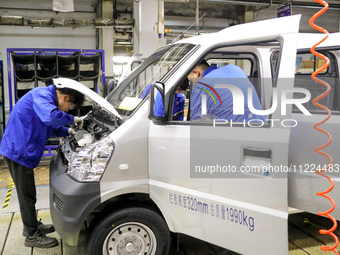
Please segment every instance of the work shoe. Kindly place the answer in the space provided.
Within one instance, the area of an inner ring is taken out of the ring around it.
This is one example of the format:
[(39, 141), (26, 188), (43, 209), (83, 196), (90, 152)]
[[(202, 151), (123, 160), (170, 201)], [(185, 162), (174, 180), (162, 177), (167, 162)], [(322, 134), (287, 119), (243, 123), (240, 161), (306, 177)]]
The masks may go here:
[(24, 242), (25, 247), (29, 247), (46, 248), (50, 248), (58, 245), (59, 244), (57, 239), (56, 238), (48, 237), (44, 234), (41, 234), (37, 231), (33, 236), (32, 238), (28, 238), (30, 237), (26, 236), (25, 243)]
[[(52, 224), (48, 224), (44, 225), (41, 221), (41, 218), (39, 222), (38, 221), (38, 225), (37, 232), (38, 230), (40, 234), (46, 234), (54, 232), (55, 230), (54, 226)], [(27, 230), (25, 226), (23, 229), (22, 235), (25, 236), (27, 235)]]

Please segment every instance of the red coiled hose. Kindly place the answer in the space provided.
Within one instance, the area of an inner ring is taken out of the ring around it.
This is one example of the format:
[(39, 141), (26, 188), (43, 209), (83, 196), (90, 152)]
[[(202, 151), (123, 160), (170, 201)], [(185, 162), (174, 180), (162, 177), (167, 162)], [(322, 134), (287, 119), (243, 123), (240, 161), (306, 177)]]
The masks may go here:
[(327, 194), (333, 189), (334, 185), (334, 181), (329, 177), (325, 173), (328, 169), (332, 167), (334, 162), (331, 156), (321, 150), (328, 146), (332, 141), (332, 137), (330, 133), (319, 127), (321, 125), (327, 121), (331, 116), (331, 111), (325, 106), (317, 102), (328, 95), (331, 89), (330, 85), (326, 82), (315, 77), (330, 65), (330, 60), (325, 56), (315, 51), (316, 47), (327, 39), (329, 34), (327, 30), (318, 26), (313, 23), (315, 19), (322, 15), (328, 8), (328, 2), (321, 0), (313, 0), (325, 6), (311, 18), (309, 22), (310, 26), (315, 29), (325, 34), (325, 37), (311, 48), (311, 53), (320, 58), (326, 61), (326, 64), (314, 72), (313, 72), (311, 76), (313, 80), (321, 84), (326, 87), (326, 91), (312, 100), (313, 104), (327, 112), (327, 117), (322, 121), (313, 125), (314, 129), (323, 133), (329, 138), (325, 144), (318, 147), (314, 149), (314, 151), (328, 158), (330, 163), (321, 170), (315, 172), (319, 175), (329, 180), (331, 186), (326, 190), (322, 192), (318, 192), (317, 195), (327, 198), (331, 202), (332, 206), (328, 211), (324, 212), (319, 212), (318, 215), (325, 216), (332, 220), (333, 224), (332, 228), (328, 230), (323, 229), (319, 230), (320, 234), (327, 234), (333, 237), (336, 243), (331, 247), (327, 246), (323, 246), (320, 248), (324, 251), (333, 251), (336, 255), (338, 252), (334, 249), (338, 246), (339, 242), (337, 236), (333, 233), (337, 226), (337, 221), (329, 214), (335, 209), (335, 203), (333, 199)]

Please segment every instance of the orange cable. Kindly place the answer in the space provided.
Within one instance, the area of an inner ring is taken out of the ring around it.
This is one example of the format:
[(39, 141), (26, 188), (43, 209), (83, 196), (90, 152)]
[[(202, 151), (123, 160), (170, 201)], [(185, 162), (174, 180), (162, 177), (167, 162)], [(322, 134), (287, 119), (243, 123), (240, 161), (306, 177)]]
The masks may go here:
[(332, 167), (334, 162), (331, 156), (325, 152), (320, 151), (330, 145), (332, 141), (332, 137), (330, 133), (319, 127), (321, 125), (331, 118), (331, 111), (325, 106), (317, 102), (321, 99), (325, 97), (330, 93), (331, 89), (330, 85), (326, 82), (316, 77), (319, 73), (326, 69), (330, 64), (330, 60), (325, 56), (315, 51), (316, 47), (323, 42), (328, 38), (329, 34), (327, 30), (318, 26), (313, 23), (318, 17), (325, 13), (329, 6), (327, 2), (322, 0), (313, 0), (325, 6), (311, 18), (308, 24), (313, 28), (325, 34), (325, 37), (311, 48), (311, 53), (320, 58), (326, 61), (326, 64), (317, 70), (313, 72), (311, 76), (313, 80), (317, 82), (326, 87), (326, 91), (312, 100), (313, 104), (327, 112), (327, 117), (323, 120), (313, 126), (316, 130), (321, 132), (327, 136), (328, 140), (325, 144), (318, 147), (313, 150), (329, 159), (330, 163), (321, 170), (316, 171), (316, 174), (322, 176), (328, 180), (332, 184), (327, 190), (317, 193), (318, 196), (322, 196), (330, 201), (332, 205), (328, 211), (324, 212), (318, 212), (318, 215), (327, 217), (332, 220), (333, 224), (332, 228), (328, 230), (322, 229), (318, 232), (325, 235), (327, 234), (333, 237), (336, 243), (331, 247), (327, 246), (323, 246), (320, 248), (324, 251), (332, 251), (336, 254), (340, 254), (335, 250), (339, 243), (338, 237), (333, 233), (337, 226), (337, 221), (329, 214), (335, 209), (335, 203), (333, 199), (327, 194), (333, 189), (334, 185), (334, 181), (329, 177), (325, 173), (328, 169)]

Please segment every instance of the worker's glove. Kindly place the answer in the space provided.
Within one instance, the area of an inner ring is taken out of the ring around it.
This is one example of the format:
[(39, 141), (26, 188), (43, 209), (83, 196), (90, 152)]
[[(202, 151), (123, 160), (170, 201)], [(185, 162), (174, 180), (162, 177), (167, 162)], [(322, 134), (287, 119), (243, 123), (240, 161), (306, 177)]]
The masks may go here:
[(83, 118), (75, 116), (74, 119), (74, 123), (77, 124), (78, 128), (81, 129), (82, 129), (83, 125)]
[(76, 133), (76, 131), (74, 129), (70, 128), (68, 130), (68, 134), (71, 135), (75, 135)]

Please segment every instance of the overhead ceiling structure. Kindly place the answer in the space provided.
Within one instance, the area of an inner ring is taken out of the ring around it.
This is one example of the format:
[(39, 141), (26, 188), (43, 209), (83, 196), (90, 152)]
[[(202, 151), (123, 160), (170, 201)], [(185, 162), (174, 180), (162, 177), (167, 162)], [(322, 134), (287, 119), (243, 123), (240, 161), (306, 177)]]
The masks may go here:
[[(74, 12), (66, 13), (62, 13), (54, 12), (52, 8), (52, 0), (43, 1), (39, 0), (0, 0), (0, 25), (18, 25), (36, 27), (71, 27), (76, 28), (92, 26), (98, 28), (107, 26), (111, 26), (115, 28), (115, 38), (114, 42), (115, 46), (131, 47), (134, 23), (133, 16), (133, 9), (134, 3), (146, 0), (73, 0), (74, 4)], [(164, 0), (164, 24), (168, 32), (167, 36), (176, 36), (184, 31), (191, 33), (197, 32), (194, 29), (188, 30), (188, 28), (197, 18), (197, 13), (201, 16), (205, 15), (199, 22), (200, 33), (207, 32), (217, 31), (230, 25), (247, 22), (245, 19), (245, 12), (253, 12), (255, 15), (268, 10), (274, 10), (287, 2), (287, 0), (201, 0)], [(323, 6), (311, 0), (291, 0), (292, 9), (309, 9), (315, 11)], [(102, 19), (100, 8), (102, 1), (112, 1), (114, 10), (112, 19)], [(339, 0), (328, 0), (330, 10), (340, 11), (340, 4)], [(199, 7), (197, 12), (197, 3), (199, 1)]]
[[(294, 7), (314, 9), (322, 7), (321, 5), (311, 0), (293, 0), (289, 1), (285, 0), (232, 0), (199, 0), (200, 13), (205, 13), (207, 18), (220, 18), (233, 17), (237, 16), (238, 8), (244, 6), (248, 8), (252, 8), (256, 11), (262, 8), (274, 7), (278, 7), (288, 2)], [(53, 12), (52, 7), (52, 0), (45, 1), (35, 0), (28, 0), (24, 1), (20, 0), (0, 0), (0, 16), (6, 16), (14, 11), (20, 11), (25, 13), (25, 19), (39, 19), (41, 15), (47, 17), (49, 12)], [(195, 17), (196, 11), (196, 0), (164, 0), (164, 12), (165, 16)], [(78, 14), (83, 13), (97, 13), (101, 0), (74, 0), (74, 13)], [(109, 0), (113, 2), (116, 10), (119, 14), (132, 13), (133, 9), (133, 3), (135, 2), (146, 1), (144, 0)], [(339, 0), (328, 0), (329, 6), (329, 10), (340, 10), (340, 4)], [(36, 11), (41, 12), (39, 17), (35, 17), (30, 14), (31, 11)], [(73, 19), (77, 19), (77, 17), (73, 17)]]
[[(293, 0), (289, 1), (285, 0), (231, 0), (199, 0), (200, 13), (205, 13), (206, 14), (205, 18), (234, 18), (238, 16), (239, 10), (245, 7), (257, 11), (263, 8), (278, 7), (290, 1), (293, 7), (313, 9), (322, 7), (321, 5), (311, 0)], [(24, 1), (20, 0), (0, 0), (0, 16), (12, 15), (11, 14), (14, 10), (19, 11), (25, 14), (24, 19), (38, 19), (41, 17), (46, 17), (51, 16), (49, 13), (53, 12), (52, 7), (52, 0), (45, 1), (35, 0), (28, 0)], [(196, 0), (164, 0), (164, 16), (195, 17), (196, 13)], [(93, 13), (98, 13), (98, 7), (102, 0), (74, 0), (74, 14), (72, 18), (76, 20), (78, 14)], [(115, 8), (119, 15), (127, 13), (132, 13), (133, 9), (133, 3), (135, 2), (146, 1), (144, 0), (112, 0)], [(328, 0), (329, 6), (329, 10), (340, 10), (340, 4), (339, 0)], [(37, 11), (40, 12), (39, 17), (35, 17), (29, 13), (33, 11)]]

